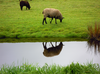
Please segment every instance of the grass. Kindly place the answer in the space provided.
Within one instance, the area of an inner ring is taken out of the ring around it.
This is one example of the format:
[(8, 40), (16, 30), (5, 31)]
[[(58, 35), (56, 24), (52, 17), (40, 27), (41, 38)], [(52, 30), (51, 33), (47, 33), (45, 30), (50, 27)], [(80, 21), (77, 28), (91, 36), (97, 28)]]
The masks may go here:
[(51, 65), (48, 65), (46, 62), (45, 65), (43, 67), (39, 67), (38, 64), (34, 65), (33, 64), (29, 64), (25, 63), (20, 66), (16, 66), (14, 65), (10, 66), (4, 65), (3, 66), (0, 71), (0, 74), (100, 74), (100, 66), (98, 64), (94, 64), (90, 63), (86, 64), (83, 65), (78, 63), (73, 63), (73, 61), (70, 65), (66, 66), (60, 66), (55, 64)]
[[(1, 1), (0, 2), (0, 38), (41, 38), (39, 37), (46, 38), (54, 37), (71, 38), (87, 38), (88, 36), (87, 30), (87, 26), (90, 24), (94, 24), (95, 21), (99, 22), (100, 20), (100, 4), (100, 0), (95, 0), (97, 1), (91, 0), (33, 0), (31, 1), (29, 0), (30, 6), (31, 4), (31, 8), (30, 10), (26, 10), (25, 6), (21, 12), (19, 5), (19, 0), (3, 0)], [(44, 8), (55, 8), (60, 10), (64, 18), (61, 24), (59, 20), (57, 20), (57, 24), (56, 25), (54, 19), (50, 25), (50, 20), (51, 19), (47, 18), (47, 24), (42, 25), (43, 17), (42, 12)]]
[(100, 24), (95, 23), (94, 29), (92, 26), (88, 26), (89, 36), (90, 41), (91, 40), (95, 40), (100, 41)]
[(13, 38), (2, 38), (4, 39), (0, 39), (0, 43), (7, 42), (11, 43), (9, 42), (13, 43), (12, 42), (14, 43), (19, 42), (58, 42), (71, 41), (86, 41), (88, 39), (76, 38), (17, 38), (19, 39)]

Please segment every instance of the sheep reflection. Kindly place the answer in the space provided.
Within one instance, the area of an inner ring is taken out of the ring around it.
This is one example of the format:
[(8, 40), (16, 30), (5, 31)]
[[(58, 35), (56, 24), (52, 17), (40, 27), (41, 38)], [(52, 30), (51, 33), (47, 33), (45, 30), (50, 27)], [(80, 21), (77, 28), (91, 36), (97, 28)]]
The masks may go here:
[(89, 48), (94, 47), (94, 52), (95, 54), (100, 53), (100, 41), (94, 40), (89, 40), (88, 43)]
[(44, 50), (43, 55), (47, 57), (52, 57), (60, 54), (61, 51), (63, 47), (63, 43), (61, 41), (57, 46), (57, 42), (55, 42), (55, 46), (51, 43), (53, 42), (50, 42), (51, 46), (52, 47), (47, 48), (47, 42), (43, 42), (43, 46)]

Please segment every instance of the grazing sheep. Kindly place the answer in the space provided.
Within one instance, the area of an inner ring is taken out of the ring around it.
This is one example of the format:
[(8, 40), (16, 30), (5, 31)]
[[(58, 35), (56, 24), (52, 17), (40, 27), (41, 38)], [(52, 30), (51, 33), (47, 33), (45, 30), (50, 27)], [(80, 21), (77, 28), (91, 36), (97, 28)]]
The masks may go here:
[(28, 7), (29, 10), (31, 8), (29, 2), (27, 1), (20, 1), (20, 7), (22, 11), (23, 6), (26, 6), (26, 11)]
[(54, 18), (55, 18), (55, 22), (57, 25), (56, 19), (57, 19), (61, 20), (59, 21), (62, 22), (63, 17), (61, 13), (58, 9), (49, 8), (45, 8), (47, 9), (44, 9), (42, 13), (44, 16), (42, 24), (44, 25), (44, 20), (47, 25), (46, 18), (47, 17), (52, 18), (50, 22), (51, 23), (53, 19)]

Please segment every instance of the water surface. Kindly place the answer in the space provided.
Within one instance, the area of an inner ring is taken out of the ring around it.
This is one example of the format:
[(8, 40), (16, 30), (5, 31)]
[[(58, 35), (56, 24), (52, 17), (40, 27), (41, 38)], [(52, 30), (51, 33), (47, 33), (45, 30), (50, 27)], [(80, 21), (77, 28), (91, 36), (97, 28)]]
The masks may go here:
[[(52, 57), (47, 57), (43, 55), (44, 50), (42, 42), (33, 42), (17, 43), (0, 43), (0, 67), (4, 64), (6, 64), (11, 65), (14, 61), (15, 65), (19, 65), (25, 62), (28, 62), (30, 64), (34, 64), (38, 63), (39, 66), (43, 66), (46, 63), (50, 65), (55, 64), (53, 63), (58, 64), (64, 66), (68, 65), (73, 62), (75, 63), (78, 62), (82, 64), (85, 63), (93, 61), (91, 62), (96, 63), (98, 63), (100, 66), (100, 54), (98, 50), (97, 50), (95, 54), (95, 48), (93, 47), (89, 48), (88, 43), (87, 45), (87, 41), (71, 41), (67, 42), (62, 42), (64, 46), (63, 47), (60, 53), (58, 53), (60, 54)], [(48, 48), (52, 47), (52, 46), (48, 41), (47, 46)], [(53, 45), (55, 45), (55, 42), (53, 42)], [(61, 42), (56, 43), (58, 44)]]

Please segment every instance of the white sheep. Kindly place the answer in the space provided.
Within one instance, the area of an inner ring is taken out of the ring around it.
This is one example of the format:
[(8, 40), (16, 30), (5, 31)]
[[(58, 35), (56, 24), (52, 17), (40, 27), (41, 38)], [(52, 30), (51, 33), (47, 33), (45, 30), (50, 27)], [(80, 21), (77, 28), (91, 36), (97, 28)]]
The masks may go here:
[(62, 22), (63, 17), (61, 13), (58, 9), (50, 8), (45, 8), (42, 13), (44, 16), (42, 24), (44, 25), (44, 20), (47, 25), (46, 18), (47, 17), (52, 18), (50, 22), (51, 23), (54, 17), (55, 19), (55, 23), (57, 24), (56, 18), (57, 19), (61, 20), (59, 21)]

